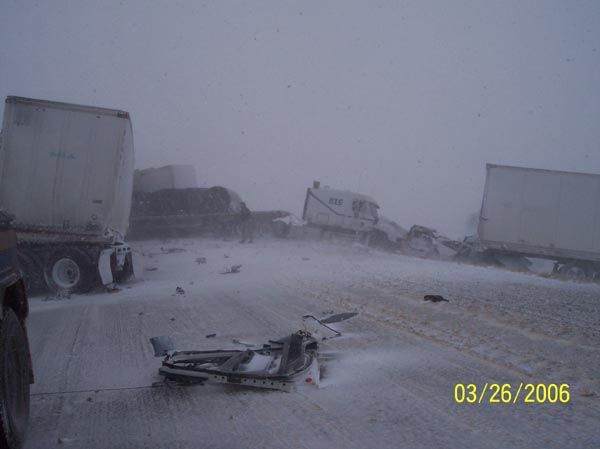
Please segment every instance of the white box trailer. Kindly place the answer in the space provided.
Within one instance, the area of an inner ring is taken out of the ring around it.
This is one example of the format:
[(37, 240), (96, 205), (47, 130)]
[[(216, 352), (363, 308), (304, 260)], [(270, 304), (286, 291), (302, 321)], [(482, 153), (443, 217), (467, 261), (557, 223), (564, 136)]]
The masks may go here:
[(566, 277), (582, 278), (587, 277), (596, 278), (600, 276), (600, 175), (526, 168), (488, 164), (485, 187), (478, 227), (479, 238), (484, 248), (490, 251), (556, 260), (555, 270)]
[(123, 241), (129, 223), (134, 164), (132, 128), (129, 114), (124, 111), (18, 97), (6, 97), (0, 153), (0, 206), (15, 216), (14, 224), (19, 240), (19, 251), (22, 263), (32, 284), (43, 278), (53, 290), (84, 291), (100, 280), (105, 284), (124, 279), (132, 274), (131, 251)]

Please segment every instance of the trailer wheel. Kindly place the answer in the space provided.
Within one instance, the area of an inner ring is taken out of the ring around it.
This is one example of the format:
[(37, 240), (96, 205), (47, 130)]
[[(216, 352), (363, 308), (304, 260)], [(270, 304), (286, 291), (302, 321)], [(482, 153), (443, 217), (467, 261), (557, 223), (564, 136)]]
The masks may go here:
[(0, 324), (0, 449), (17, 449), (22, 447), (29, 416), (30, 373), (28, 348), (25, 330), (12, 309), (7, 309)]
[(87, 291), (91, 288), (93, 281), (93, 264), (86, 254), (79, 250), (75, 249), (67, 249), (52, 253), (45, 263), (44, 270), (44, 275), (46, 283), (51, 290), (55, 292), (68, 293), (82, 293)]

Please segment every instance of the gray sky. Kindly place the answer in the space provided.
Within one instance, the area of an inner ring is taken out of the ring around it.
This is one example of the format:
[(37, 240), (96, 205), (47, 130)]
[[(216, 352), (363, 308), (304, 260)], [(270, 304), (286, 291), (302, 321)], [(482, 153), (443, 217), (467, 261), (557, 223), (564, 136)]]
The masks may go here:
[(333, 187), (360, 191), (378, 199), (382, 213), (404, 225), (425, 224), (452, 235), (465, 235), (467, 215), (479, 209), (487, 162), (600, 173), (600, 1), (295, 1), (119, 1), (113, 2), (0, 0), (0, 96), (15, 95), (127, 109), (133, 118), (137, 167), (143, 168), (168, 164), (194, 164), (201, 185), (225, 185), (239, 192), (253, 209), (284, 209), (300, 214), (306, 189), (316, 179)]

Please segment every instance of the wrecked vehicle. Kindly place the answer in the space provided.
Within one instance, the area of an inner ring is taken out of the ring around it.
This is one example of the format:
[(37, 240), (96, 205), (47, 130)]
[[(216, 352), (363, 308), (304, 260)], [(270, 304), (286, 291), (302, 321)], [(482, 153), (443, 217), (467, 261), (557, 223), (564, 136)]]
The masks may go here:
[[(128, 239), (135, 240), (154, 238), (208, 235), (229, 236), (235, 234), (239, 225), (239, 217), (241, 198), (236, 192), (221, 186), (215, 186), (208, 188), (195, 187), (162, 189), (153, 191), (134, 191), (132, 198), (132, 209)], [(273, 219), (288, 214), (281, 211), (253, 211), (252, 215), (259, 230), (266, 229), (270, 232), (271, 223)]]
[(272, 220), (272, 230), (275, 236), (282, 238), (290, 236), (307, 236), (311, 233), (319, 238), (351, 238), (367, 245), (391, 250), (398, 249), (408, 232), (395, 222), (378, 214), (379, 206), (376, 200), (364, 194), (321, 186), (319, 181), (313, 181), (313, 187), (307, 189), (301, 219), (291, 214), (276, 218)]
[(600, 280), (600, 217), (597, 212), (600, 206), (600, 174), (581, 173), (486, 164), (486, 180), (478, 225), (478, 233), (481, 245), (486, 251), (500, 257), (530, 257), (550, 260), (555, 262), (553, 274), (563, 279), (584, 280)]
[(408, 231), (394, 221), (386, 217), (380, 215), (378, 222), (373, 227), (369, 241), (370, 246), (386, 250), (395, 251), (397, 250), (402, 251), (404, 248), (405, 242), (408, 235)]
[(13, 225), (18, 237), (18, 258), (29, 290), (43, 289), (65, 293), (82, 293), (101, 285), (110, 286), (115, 282), (124, 282), (134, 275), (131, 249), (124, 239), (128, 226), (133, 182), (134, 151), (131, 120), (127, 111), (10, 96), (5, 101), (0, 159), (0, 205), (16, 216)]
[(469, 263), (477, 265), (482, 265), (502, 267), (516, 271), (529, 271), (529, 268), (532, 264), (530, 260), (523, 256), (516, 254), (511, 254), (495, 252), (487, 250), (482, 246), (480, 241), (477, 236), (466, 236), (462, 242), (453, 242), (456, 253), (452, 259), (456, 261)]
[(276, 390), (290, 391), (298, 383), (318, 385), (320, 379), (319, 352), (319, 342), (342, 335), (327, 324), (346, 320), (356, 315), (356, 313), (342, 313), (320, 320), (311, 315), (304, 315), (303, 320), (311, 319), (332, 333), (331, 337), (321, 336), (317, 329), (313, 334), (307, 330), (300, 330), (277, 340), (270, 340), (259, 349), (231, 350), (176, 351), (170, 338), (165, 336), (154, 337), (150, 339), (156, 357), (164, 356), (159, 373), (165, 380), (191, 384), (217, 383)]
[(281, 390), (290, 390), (294, 382), (301, 378), (307, 383), (318, 382), (317, 341), (307, 332), (299, 331), (279, 340), (271, 341), (260, 349), (200, 351), (183, 351), (167, 352), (158, 373), (169, 380), (197, 383), (212, 382)]
[(272, 220), (272, 231), (278, 237), (287, 237), (293, 228), (302, 229), (303, 231), (316, 230), (321, 238), (325, 236), (354, 236), (366, 241), (369, 234), (378, 220), (378, 211), (379, 207), (375, 200), (363, 194), (320, 186), (320, 182), (314, 180), (313, 187), (307, 189), (304, 203), (303, 212), (301, 220), (289, 213), (276, 220)]

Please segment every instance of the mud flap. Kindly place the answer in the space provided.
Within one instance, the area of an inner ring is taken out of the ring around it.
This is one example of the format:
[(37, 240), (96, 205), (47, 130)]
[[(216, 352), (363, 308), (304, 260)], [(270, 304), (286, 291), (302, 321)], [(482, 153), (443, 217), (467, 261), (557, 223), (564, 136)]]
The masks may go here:
[(114, 282), (113, 276), (111, 268), (111, 255), (115, 252), (111, 249), (102, 250), (99, 257), (98, 266), (99, 273), (101, 280), (103, 286), (108, 287), (113, 286)]

